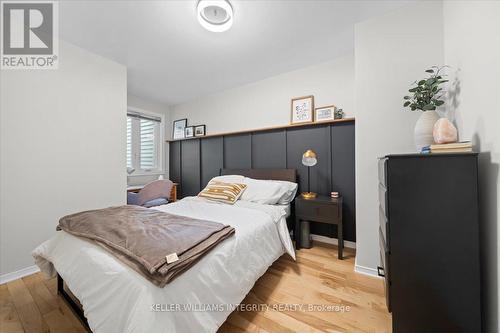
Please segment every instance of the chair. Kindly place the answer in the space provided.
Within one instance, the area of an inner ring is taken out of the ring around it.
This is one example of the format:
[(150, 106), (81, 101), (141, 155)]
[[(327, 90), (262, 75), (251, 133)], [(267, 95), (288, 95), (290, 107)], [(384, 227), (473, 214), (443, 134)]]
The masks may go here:
[(147, 207), (152, 207), (167, 204), (170, 198), (171, 190), (174, 185), (172, 181), (168, 180), (156, 180), (145, 185), (140, 191), (136, 193), (130, 192), (127, 193), (127, 204), (132, 205), (137, 205)]

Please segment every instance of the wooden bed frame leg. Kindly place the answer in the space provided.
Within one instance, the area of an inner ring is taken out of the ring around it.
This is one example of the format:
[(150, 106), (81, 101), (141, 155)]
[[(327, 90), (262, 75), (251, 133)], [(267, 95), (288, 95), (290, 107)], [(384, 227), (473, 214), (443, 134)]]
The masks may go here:
[(88, 322), (86, 318), (82, 309), (75, 302), (71, 297), (64, 289), (64, 281), (61, 276), (57, 273), (57, 292), (64, 300), (70, 307), (71, 309), (78, 318), (89, 332), (91, 332)]

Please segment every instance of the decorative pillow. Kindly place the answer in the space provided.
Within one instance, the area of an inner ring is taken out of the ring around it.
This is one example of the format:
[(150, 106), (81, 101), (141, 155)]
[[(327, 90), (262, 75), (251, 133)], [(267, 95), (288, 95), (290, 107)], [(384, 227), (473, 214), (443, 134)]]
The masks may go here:
[(219, 202), (230, 204), (234, 204), (246, 189), (248, 185), (236, 183), (229, 183), (218, 181), (213, 180), (197, 195), (200, 197)]

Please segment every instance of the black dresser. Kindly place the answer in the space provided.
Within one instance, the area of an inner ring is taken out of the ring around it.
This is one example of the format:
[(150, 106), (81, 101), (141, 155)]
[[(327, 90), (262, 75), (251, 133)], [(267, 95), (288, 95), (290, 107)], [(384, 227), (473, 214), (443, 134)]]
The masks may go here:
[(478, 205), (478, 159), (475, 153), (457, 154), (424, 155), (420, 154), (389, 155), (379, 160), (379, 231), (381, 264), (378, 275), (384, 276), (388, 308), (392, 313), (393, 333), (467, 332), (476, 333), (482, 331), (481, 320), (481, 300)]

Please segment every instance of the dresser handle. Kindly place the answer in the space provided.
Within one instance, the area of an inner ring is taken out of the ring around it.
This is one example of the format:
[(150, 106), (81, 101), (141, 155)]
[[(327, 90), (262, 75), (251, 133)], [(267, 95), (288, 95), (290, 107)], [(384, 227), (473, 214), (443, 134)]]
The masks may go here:
[(377, 270), (378, 276), (383, 277), (385, 277), (385, 271), (383, 267), (379, 266), (377, 266)]

